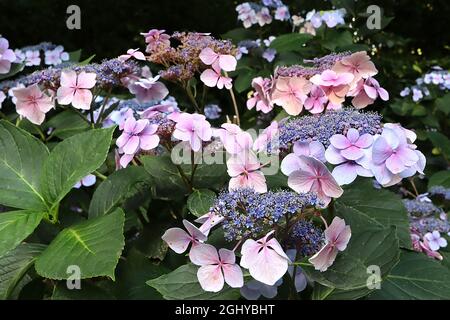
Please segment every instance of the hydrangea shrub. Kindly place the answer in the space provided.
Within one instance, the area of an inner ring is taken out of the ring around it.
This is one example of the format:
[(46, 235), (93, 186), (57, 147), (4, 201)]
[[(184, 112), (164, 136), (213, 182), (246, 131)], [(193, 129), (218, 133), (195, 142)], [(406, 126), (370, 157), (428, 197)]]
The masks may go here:
[[(134, 299), (354, 299), (450, 299), (450, 278), (448, 244), (450, 225), (447, 215), (450, 185), (448, 170), (427, 176), (429, 155), (421, 147), (425, 136), (436, 146), (431, 153), (448, 166), (448, 138), (423, 122), (417, 128), (384, 117), (383, 107), (405, 116), (401, 99), (408, 99), (408, 106), (431, 95), (429, 87), (438, 93), (435, 109), (448, 115), (448, 71), (437, 67), (400, 92), (387, 92), (375, 55), (365, 44), (353, 42), (345, 8), (296, 14), (280, 1), (243, 2), (236, 7), (237, 18), (244, 26), (218, 38), (208, 33), (176, 32), (154, 29), (142, 33), (142, 48), (124, 48), (124, 54), (101, 62), (79, 61), (80, 53), (67, 53), (62, 46), (48, 43), (13, 49), (13, 39), (0, 38), (0, 188), (0, 298), (26, 298), (33, 282), (43, 287), (43, 297), (55, 299), (81, 297)], [(251, 39), (240, 36), (255, 28), (269, 28), (272, 23), (286, 24), (293, 32)], [(69, 283), (81, 278), (81, 288), (69, 289)], [(326, 31), (340, 36), (341, 41), (325, 37)]]

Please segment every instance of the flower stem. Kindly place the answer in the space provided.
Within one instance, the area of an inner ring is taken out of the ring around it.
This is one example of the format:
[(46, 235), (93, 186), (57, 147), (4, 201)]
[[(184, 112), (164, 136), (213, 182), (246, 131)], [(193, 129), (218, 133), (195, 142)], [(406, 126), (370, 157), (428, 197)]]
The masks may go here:
[(414, 182), (414, 178), (412, 177), (410, 178), (409, 179), (409, 180), (412, 186), (416, 197), (419, 196), (419, 193), (417, 188)]
[(97, 171), (94, 171), (94, 175), (102, 180), (106, 180), (107, 178), (108, 177), (104, 175)]
[[(240, 125), (240, 119), (239, 112), (235, 95), (233, 89), (234, 88), (229, 88), (231, 89), (228, 89), (233, 104), (235, 115), (236, 123), (239, 127)], [(228, 75), (225, 71), (225, 74), (228, 78)]]
[(190, 84), (186, 84), (185, 89), (186, 93), (193, 105), (197, 112), (201, 113), (201, 110), (195, 98), (189, 85)]

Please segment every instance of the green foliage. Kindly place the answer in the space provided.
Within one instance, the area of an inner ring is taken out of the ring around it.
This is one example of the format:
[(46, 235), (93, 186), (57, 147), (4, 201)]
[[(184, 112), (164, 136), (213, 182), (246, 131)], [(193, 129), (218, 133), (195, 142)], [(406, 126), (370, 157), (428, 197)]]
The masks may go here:
[(409, 223), (406, 210), (399, 196), (387, 190), (377, 190), (372, 186), (372, 182), (367, 179), (358, 179), (349, 187), (345, 189), (343, 196), (336, 200), (336, 212), (350, 224), (353, 230), (361, 230), (367, 228), (387, 228), (395, 225), (398, 238), (402, 247), (411, 248), (411, 243), (409, 231)]
[(39, 224), (44, 214), (43, 212), (35, 212), (24, 210), (22, 211), (13, 211), (1, 214), (0, 217), (0, 257), (18, 245), (32, 233)]
[(403, 251), (400, 257), (400, 261), (395, 267), (382, 284), (381, 290), (376, 290), (371, 294), (370, 299), (377, 299), (402, 300), (411, 299), (425, 299), (430, 300), (441, 299), (446, 300), (450, 299), (450, 270), (441, 265), (439, 262), (426, 256), (411, 252)]
[(117, 171), (112, 174), (98, 186), (93, 195), (89, 208), (89, 218), (93, 218), (107, 214), (113, 211), (116, 207), (121, 205), (126, 199), (134, 195), (143, 188), (149, 184), (149, 178), (145, 171), (142, 167), (131, 166), (124, 169)]
[(187, 206), (190, 212), (195, 216), (199, 217), (207, 213), (214, 202), (216, 195), (213, 191), (206, 189), (202, 189), (198, 190), (194, 190), (192, 194), (190, 194), (187, 200)]
[(28, 270), (33, 264), (39, 254), (45, 249), (45, 245), (37, 244), (21, 244), (7, 254), (0, 257), (0, 299), (6, 299), (11, 296), (12, 293), (16, 287), (23, 278)]
[(312, 39), (312, 35), (308, 34), (292, 33), (288, 34), (280, 35), (269, 45), (278, 52), (293, 51), (301, 50), (302, 46)]
[(0, 123), (0, 203), (7, 206), (21, 209), (44, 210), (47, 208), (46, 202), (40, 191), (40, 174), (44, 163), (48, 156), (48, 148), (37, 139), (25, 131), (17, 128), (9, 122), (2, 120)]
[(100, 276), (107, 276), (114, 280), (115, 278), (114, 271), (119, 258), (124, 246), (123, 226), (124, 224), (124, 213), (120, 208), (113, 212), (113, 213), (86, 221), (63, 230), (58, 235), (38, 258), (36, 262), (36, 270), (41, 276), (52, 279), (67, 279), (71, 274), (67, 272), (69, 266), (75, 265), (80, 268), (82, 279)]

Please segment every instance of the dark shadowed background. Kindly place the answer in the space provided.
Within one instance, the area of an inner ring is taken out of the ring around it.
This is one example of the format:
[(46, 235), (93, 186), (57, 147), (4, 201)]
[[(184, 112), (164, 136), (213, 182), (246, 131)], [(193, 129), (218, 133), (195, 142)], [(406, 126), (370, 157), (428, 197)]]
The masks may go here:
[[(96, 53), (98, 58), (103, 58), (117, 56), (129, 48), (144, 44), (142, 38), (139, 34), (152, 28), (161, 28), (169, 31), (182, 30), (209, 32), (219, 35), (239, 26), (234, 6), (243, 1), (221, 0), (89, 0), (0, 0), (0, 33), (9, 39), (13, 47), (18, 47), (35, 44), (45, 41), (61, 44), (70, 51), (82, 48), (85, 56)], [(448, 21), (450, 14), (450, 0), (405, 0), (391, 1), (373, 1), (369, 3), (380, 5), (385, 11), (386, 16), (396, 16), (386, 30), (409, 39), (410, 48), (422, 48), (426, 57), (448, 55), (450, 32)], [(293, 0), (295, 1), (283, 1), (290, 6), (292, 13), (305, 13), (311, 9), (330, 8), (330, 1)], [(66, 27), (66, 8), (72, 4), (80, 5), (82, 26), (81, 30), (70, 31)], [(276, 22), (271, 27), (289, 30), (289, 26)]]

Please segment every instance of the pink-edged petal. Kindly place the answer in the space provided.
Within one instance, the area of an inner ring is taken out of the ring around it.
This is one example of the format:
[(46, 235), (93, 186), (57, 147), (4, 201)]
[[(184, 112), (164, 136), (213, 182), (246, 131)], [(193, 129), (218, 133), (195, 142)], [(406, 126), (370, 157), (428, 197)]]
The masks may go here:
[(260, 171), (256, 171), (248, 173), (248, 178), (247, 178), (249, 186), (259, 193), (263, 193), (267, 192), (267, 187), (266, 180), (264, 174)]
[(348, 160), (357, 160), (364, 156), (364, 153), (359, 147), (353, 146), (350, 147), (340, 151), (340, 154), (345, 158)]
[(309, 145), (310, 152), (310, 156), (311, 156), (322, 162), (324, 162), (326, 161), (325, 156), (325, 149), (322, 143), (318, 141), (312, 141)]
[[(289, 262), (291, 262), (290, 258), (287, 255), (282, 248), (280, 244), (275, 238), (272, 238), (268, 241), (267, 241), (266, 245), (273, 250), (280, 256), (287, 260)], [(269, 234), (265, 236), (267, 237)]]
[(244, 283), (242, 270), (241, 269), (238, 265), (234, 264), (228, 264), (222, 266), (223, 273), (224, 275), (225, 281), (230, 287), (235, 288), (239, 288), (243, 287)]
[(384, 163), (392, 154), (393, 150), (385, 138), (385, 137), (381, 136), (377, 138), (373, 144), (372, 151), (372, 159), (374, 163), (376, 165)]
[(332, 175), (328, 172), (325, 176), (324, 174), (320, 180), (321, 188), (321, 189), (325, 195), (329, 197), (336, 198), (340, 197), (343, 193), (343, 190), (339, 185)]
[(371, 170), (373, 173), (377, 182), (381, 184), (382, 185), (386, 185), (390, 183), (394, 178), (394, 174), (389, 170), (387, 168), (384, 163), (379, 165), (374, 164), (372, 165)]
[(124, 127), (124, 131), (131, 134), (135, 132), (134, 131), (136, 124), (137, 121), (133, 118), (135, 117), (129, 117), (125, 120)]
[(138, 134), (142, 132), (146, 127), (148, 124), (148, 120), (146, 119), (141, 119), (136, 121), (134, 128), (132, 132), (134, 133), (132, 134)]
[(180, 254), (186, 251), (191, 241), (191, 240), (188, 233), (180, 228), (171, 228), (166, 231), (162, 237), (162, 238), (168, 245), (172, 250), (179, 254)]
[(335, 148), (339, 149), (343, 149), (347, 148), (351, 146), (351, 144), (348, 138), (341, 134), (335, 134), (330, 138), (330, 142)]
[(220, 259), (222, 263), (233, 264), (236, 262), (235, 255), (234, 251), (222, 248), (220, 250), (219, 248), (219, 253)]
[(373, 142), (373, 136), (369, 134), (364, 134), (359, 137), (360, 138), (356, 141), (355, 146), (356, 146), (360, 148), (367, 148), (371, 146)]
[(376, 88), (372, 87), (373, 86), (364, 85), (364, 90), (365, 92), (369, 98), (375, 100), (377, 98), (378, 94)]
[(326, 149), (325, 154), (325, 158), (329, 163), (334, 164), (336, 165), (348, 161), (340, 154), (340, 150), (337, 149), (331, 145)]
[(353, 128), (350, 128), (348, 131), (346, 136), (349, 141), (349, 142), (353, 144), (357, 142), (359, 137), (359, 131)]
[(296, 155), (292, 153), (290, 154), (289, 154), (282, 160), (281, 165), (281, 170), (283, 174), (287, 176), (291, 175), (291, 173), (300, 169), (300, 161), (297, 155)]
[(312, 187), (316, 180), (314, 176), (313, 177), (310, 173), (300, 170), (292, 172), (289, 176), (288, 181), (288, 186), (292, 189), (298, 193), (305, 193), (311, 191)]
[(339, 251), (328, 244), (325, 245), (325, 246), (308, 260), (311, 264), (312, 263), (315, 269), (321, 272), (324, 272), (333, 264), (338, 252)]
[(128, 140), (126, 144), (123, 146), (123, 150), (125, 154), (134, 154), (138, 151), (140, 142), (140, 140), (138, 136), (131, 136)]
[(224, 278), (222, 272), (221, 267), (217, 265), (207, 265), (199, 268), (197, 273), (197, 277), (201, 286), (203, 290), (210, 292), (218, 292), (223, 289), (224, 283)]
[(207, 236), (198, 229), (197, 227), (187, 220), (184, 219), (183, 222), (184, 227), (185, 227), (188, 232), (193, 238), (198, 240), (201, 241), (205, 241), (207, 240)]
[(93, 97), (91, 91), (86, 89), (78, 89), (74, 94), (72, 102), (73, 107), (77, 109), (89, 110)]
[(122, 148), (123, 148), (124, 145), (127, 144), (128, 140), (130, 139), (130, 135), (129, 135), (125, 132), (124, 132), (117, 138), (116, 143), (117, 147)]
[(378, 91), (378, 93), (381, 99), (385, 101), (389, 100), (389, 93), (383, 88), (379, 88)]
[(220, 263), (218, 254), (216, 249), (214, 246), (207, 244), (199, 244), (197, 245), (192, 247), (189, 254), (190, 259), (192, 263), (199, 266), (216, 264)]
[(82, 71), (78, 76), (77, 82), (78, 86), (78, 88), (89, 89), (93, 88), (95, 86), (96, 82), (96, 74), (94, 73), (89, 73)]
[(339, 185), (344, 185), (352, 183), (356, 178), (357, 176), (357, 168), (360, 165), (348, 163), (345, 163), (335, 167), (332, 172), (332, 174), (335, 179)]

